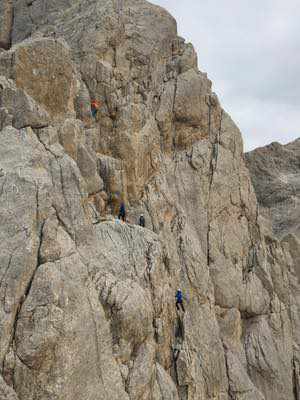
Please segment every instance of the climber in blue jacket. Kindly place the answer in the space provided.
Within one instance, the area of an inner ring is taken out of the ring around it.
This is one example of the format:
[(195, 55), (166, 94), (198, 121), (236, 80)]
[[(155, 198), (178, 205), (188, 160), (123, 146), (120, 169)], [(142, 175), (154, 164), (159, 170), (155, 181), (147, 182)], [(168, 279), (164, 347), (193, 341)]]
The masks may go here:
[(122, 221), (126, 222), (126, 213), (125, 204), (123, 201), (120, 206), (118, 218), (120, 220), (124, 220)]
[(175, 296), (176, 300), (176, 309), (179, 310), (180, 310), (180, 307), (178, 306), (181, 306), (182, 311), (185, 312), (185, 309), (183, 303), (183, 295), (181, 289), (178, 289)]

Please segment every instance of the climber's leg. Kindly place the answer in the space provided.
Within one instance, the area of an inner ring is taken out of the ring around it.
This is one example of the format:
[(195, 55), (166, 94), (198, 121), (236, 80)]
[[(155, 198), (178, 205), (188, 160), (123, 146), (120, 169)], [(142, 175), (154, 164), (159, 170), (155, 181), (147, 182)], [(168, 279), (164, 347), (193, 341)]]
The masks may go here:
[(185, 311), (185, 309), (182, 301), (176, 301), (176, 308), (179, 312), (181, 306), (181, 309), (184, 313)]
[(91, 110), (92, 116), (95, 120), (97, 113), (97, 109), (93, 108)]

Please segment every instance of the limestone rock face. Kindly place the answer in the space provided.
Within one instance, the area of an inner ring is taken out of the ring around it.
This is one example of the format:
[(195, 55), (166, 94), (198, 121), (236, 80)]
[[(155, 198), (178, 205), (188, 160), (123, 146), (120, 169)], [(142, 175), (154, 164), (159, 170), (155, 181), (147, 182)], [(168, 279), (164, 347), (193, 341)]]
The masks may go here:
[(74, 115), (74, 99), (77, 91), (74, 67), (71, 58), (70, 50), (66, 44), (62, 41), (50, 39), (37, 39), (30, 41), (26, 41), (15, 46), (6, 53), (0, 54), (0, 67), (1, 75), (14, 79), (17, 87), (22, 89), (38, 103), (46, 109), (54, 120), (69, 113)]
[(23, 90), (15, 86), (14, 82), (1, 76), (0, 79), (0, 98), (2, 114), (1, 123), (1, 127), (12, 125), (18, 129), (30, 126), (35, 128), (39, 128), (47, 125), (51, 122), (48, 113)]
[(268, 146), (258, 149), (246, 154), (246, 162), (251, 174), (251, 178), (260, 204), (263, 216), (271, 221), (273, 230), (277, 237), (281, 238), (291, 232), (300, 238), (300, 139), (297, 140), (286, 145), (282, 145), (278, 143), (273, 143)]
[[(262, 218), (268, 230), (276, 235), (281, 241), (281, 245), (285, 253), (289, 272), (290, 290), (292, 295), (290, 304), (292, 329), (294, 338), (294, 390), (296, 400), (299, 396), (300, 391), (299, 380), (299, 332), (300, 326), (299, 322), (300, 318), (299, 298), (300, 268), (300, 173), (300, 140), (298, 139), (286, 145), (282, 145), (278, 143), (273, 143), (268, 146), (258, 149), (246, 154), (246, 161), (261, 209)], [(278, 283), (281, 281), (278, 275)], [(286, 262), (281, 259), (281, 263)]]
[[(166, 11), (143, 0), (105, 1), (37, 1), (15, 0), (14, 19), (11, 31), (12, 47), (0, 53), (0, 363), (0, 398), (17, 400), (234, 400), (299, 400), (299, 359), (300, 295), (297, 241), (287, 240), (280, 243), (261, 226), (256, 198), (244, 160), (241, 134), (229, 115), (223, 111), (206, 74), (199, 72), (194, 48), (177, 35), (176, 22)], [(185, 313), (175, 308), (175, 294), (178, 287), (183, 290)], [(116, 220), (121, 200), (126, 203), (127, 223)], [(95, 118), (91, 116), (90, 103), (94, 98), (102, 104)], [(137, 226), (140, 214), (145, 216), (146, 228)]]

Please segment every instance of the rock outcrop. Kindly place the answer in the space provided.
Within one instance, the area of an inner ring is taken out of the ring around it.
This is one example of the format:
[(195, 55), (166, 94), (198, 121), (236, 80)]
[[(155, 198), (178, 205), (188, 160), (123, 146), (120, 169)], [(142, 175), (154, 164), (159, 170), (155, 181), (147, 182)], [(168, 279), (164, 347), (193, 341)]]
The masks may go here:
[[(273, 143), (265, 147), (260, 148), (245, 154), (246, 164), (249, 169), (254, 187), (260, 207), (260, 216), (264, 228), (268, 235), (275, 235), (280, 241), (281, 245), (291, 257), (290, 261), (294, 266), (290, 279), (290, 288), (293, 299), (291, 305), (292, 321), (296, 346), (296, 358), (299, 359), (299, 328), (299, 317), (295, 317), (299, 312), (299, 307), (300, 259), (300, 139), (298, 139), (286, 145), (282, 145), (278, 143)], [(298, 399), (300, 392), (299, 382), (295, 384), (295, 398)], [(295, 366), (295, 374), (299, 376), (299, 367)]]
[[(0, 52), (0, 274), (0, 398), (17, 400), (118, 400), (299, 400), (300, 370), (299, 338), (300, 316), (300, 289), (293, 252), (289, 245), (265, 234), (260, 223), (256, 198), (244, 160), (241, 134), (229, 115), (222, 109), (206, 75), (198, 70), (196, 54), (192, 46), (177, 36), (176, 22), (166, 11), (143, 0), (111, 1), (37, 1), (15, 0), (13, 10), (14, 17), (5, 51)], [(178, 286), (184, 291), (186, 313), (176, 311), (174, 297)], [(127, 208), (127, 224), (114, 219), (122, 200)], [(102, 102), (96, 118), (91, 117), (90, 102), (93, 98)], [(141, 212), (146, 218), (146, 229), (136, 225)]]
[(261, 213), (266, 219), (271, 221), (273, 231), (278, 238), (282, 238), (288, 234), (295, 234), (300, 240), (300, 139), (286, 145), (282, 145), (278, 143), (273, 143), (268, 146), (260, 148), (246, 154), (246, 163), (250, 171), (252, 180), (261, 209)]

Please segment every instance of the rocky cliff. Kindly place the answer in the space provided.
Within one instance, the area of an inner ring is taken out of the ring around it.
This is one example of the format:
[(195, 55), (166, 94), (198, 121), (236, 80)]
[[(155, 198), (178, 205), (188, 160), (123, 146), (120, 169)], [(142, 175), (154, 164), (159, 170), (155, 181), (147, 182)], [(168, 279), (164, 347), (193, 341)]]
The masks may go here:
[[(206, 75), (198, 70), (197, 57), (192, 46), (177, 36), (176, 22), (166, 11), (143, 0), (96, 1), (40, 0), (2, 0), (1, 10), (0, 97), (0, 325), (0, 399), (21, 400), (234, 400), (299, 400), (300, 370), (300, 288), (290, 250), (262, 229), (255, 195), (244, 160), (241, 134), (232, 120), (221, 107)], [(176, 312), (174, 295), (178, 286), (184, 291), (186, 312)], [(126, 201), (129, 223), (120, 223), (114, 219), (121, 201)], [(90, 103), (94, 98), (102, 103), (95, 120), (91, 117)], [(136, 226), (140, 213), (145, 215), (146, 229)]]
[(273, 143), (268, 146), (260, 148), (246, 154), (246, 162), (251, 174), (252, 181), (261, 207), (260, 211), (266, 220), (270, 220), (273, 231), (278, 238), (282, 238), (288, 234), (293, 234), (300, 239), (300, 138), (286, 145), (282, 145), (278, 143)]

